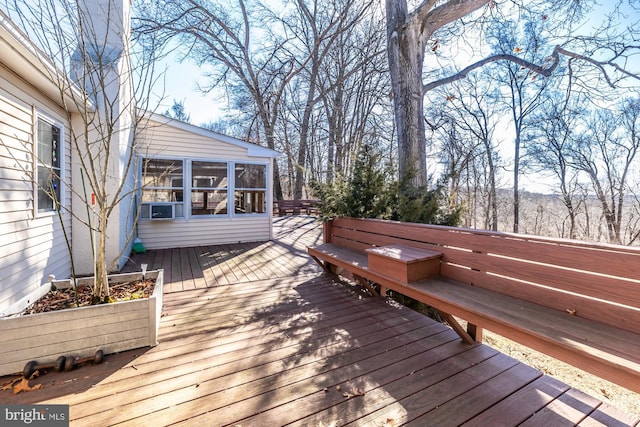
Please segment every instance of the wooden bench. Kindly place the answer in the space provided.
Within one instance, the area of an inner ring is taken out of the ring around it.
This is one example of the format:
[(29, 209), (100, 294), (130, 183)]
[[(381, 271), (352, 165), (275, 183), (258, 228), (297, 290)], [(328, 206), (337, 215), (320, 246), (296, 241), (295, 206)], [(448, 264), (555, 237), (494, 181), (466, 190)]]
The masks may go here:
[(316, 200), (309, 200), (297, 199), (295, 200), (278, 200), (276, 208), (279, 216), (284, 216), (288, 214), (298, 215), (304, 212), (306, 215), (319, 214), (319, 202)]
[[(327, 271), (337, 273), (348, 272), (367, 287), (370, 281), (379, 285), (382, 293), (390, 289), (427, 304), (438, 310), (462, 338), (469, 343), (481, 341), (483, 328), (487, 329), (640, 393), (640, 250), (635, 248), (430, 225), (377, 220), (338, 218), (324, 224), (324, 244), (308, 248), (308, 253)], [(463, 328), (453, 316), (468, 321), (467, 329)]]

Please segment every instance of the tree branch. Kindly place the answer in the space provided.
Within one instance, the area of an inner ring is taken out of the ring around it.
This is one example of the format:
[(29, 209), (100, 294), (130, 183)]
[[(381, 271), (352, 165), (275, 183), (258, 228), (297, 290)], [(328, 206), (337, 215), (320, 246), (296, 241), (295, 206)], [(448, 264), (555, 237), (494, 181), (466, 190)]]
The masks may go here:
[[(490, 56), (468, 66), (454, 75), (443, 78), (429, 83), (423, 86), (423, 95), (429, 91), (441, 86), (447, 84), (466, 78), (469, 73), (490, 63), (502, 60), (510, 61), (529, 69), (534, 72), (549, 77), (559, 62), (559, 46), (556, 46), (553, 53), (548, 59), (547, 64), (541, 66), (510, 54), (498, 54)], [(550, 59), (550, 66), (548, 63)]]
[(490, 56), (468, 66), (462, 70), (455, 74), (429, 83), (423, 86), (423, 95), (432, 90), (438, 87), (466, 78), (469, 73), (490, 63), (503, 60), (510, 61), (530, 70), (535, 73), (547, 77), (551, 76), (553, 72), (558, 66), (561, 54), (562, 55), (575, 60), (583, 61), (592, 65), (598, 69), (609, 86), (612, 88), (616, 87), (605, 67), (609, 66), (629, 77), (640, 80), (640, 76), (625, 69), (618, 64), (612, 59), (604, 61), (599, 61), (590, 57), (567, 50), (557, 44), (550, 56), (546, 60), (544, 64), (539, 65), (510, 54), (498, 54)]

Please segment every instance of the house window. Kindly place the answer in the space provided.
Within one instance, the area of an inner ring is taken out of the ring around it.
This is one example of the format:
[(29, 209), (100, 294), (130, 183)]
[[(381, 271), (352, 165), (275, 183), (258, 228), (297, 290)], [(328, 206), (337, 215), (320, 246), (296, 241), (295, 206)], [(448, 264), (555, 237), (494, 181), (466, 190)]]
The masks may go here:
[(151, 208), (149, 204), (158, 203), (162, 203), (166, 205), (174, 205), (174, 217), (184, 217), (184, 165), (182, 160), (170, 159), (144, 159), (143, 163), (142, 180), (142, 199), (141, 218), (151, 218)]
[(192, 161), (191, 166), (192, 183), (191, 196), (191, 214), (195, 216), (227, 214), (228, 210), (228, 188), (227, 163), (221, 162)]
[(49, 212), (54, 210), (54, 196), (57, 201), (61, 201), (61, 189), (60, 185), (61, 169), (60, 159), (61, 137), (61, 128), (45, 120), (39, 118), (37, 122), (37, 154), (36, 158), (37, 164), (37, 212)]
[(267, 192), (266, 177), (266, 165), (235, 163), (235, 185), (234, 202), (236, 214), (262, 213), (266, 213), (266, 196)]
[(237, 163), (233, 162), (180, 159), (163, 159), (145, 158), (143, 162), (142, 179), (142, 203), (140, 217), (146, 219), (221, 217), (246, 214), (267, 214), (267, 166), (263, 164)]

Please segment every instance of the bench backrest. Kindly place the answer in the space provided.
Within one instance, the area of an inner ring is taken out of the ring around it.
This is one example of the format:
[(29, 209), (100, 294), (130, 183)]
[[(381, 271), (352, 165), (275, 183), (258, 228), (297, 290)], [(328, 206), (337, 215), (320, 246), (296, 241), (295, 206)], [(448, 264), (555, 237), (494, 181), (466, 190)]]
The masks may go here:
[(640, 249), (628, 247), (478, 230), (370, 219), (337, 218), (325, 224), (324, 235), (325, 242), (361, 251), (367, 248), (399, 243), (443, 252), (440, 275), (474, 286), (481, 287), (543, 305), (575, 315), (635, 332), (640, 334)]

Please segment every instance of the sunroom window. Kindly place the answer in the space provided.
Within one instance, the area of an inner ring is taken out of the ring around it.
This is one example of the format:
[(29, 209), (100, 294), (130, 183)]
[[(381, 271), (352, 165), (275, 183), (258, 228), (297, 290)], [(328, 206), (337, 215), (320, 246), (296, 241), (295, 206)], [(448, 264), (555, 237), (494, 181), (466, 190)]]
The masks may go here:
[[(168, 206), (173, 206), (175, 217), (179, 218), (184, 217), (184, 166), (182, 160), (168, 159), (144, 159), (143, 163), (142, 178), (142, 199), (141, 218), (152, 218), (152, 207), (161, 204)], [(158, 213), (164, 210), (158, 209)]]
[(37, 167), (37, 209), (39, 213), (54, 211), (54, 197), (61, 202), (61, 190), (60, 186), (61, 166), (60, 162), (61, 134), (61, 128), (43, 119), (38, 119), (37, 124), (37, 151), (36, 155)]
[(266, 209), (267, 188), (266, 181), (266, 165), (235, 163), (235, 195), (234, 202), (236, 214), (265, 213)]
[(215, 162), (193, 161), (191, 164), (192, 180), (191, 201), (191, 214), (195, 216), (206, 215), (228, 214), (228, 187), (227, 166), (227, 162)]

